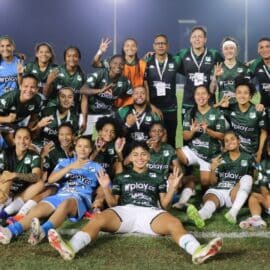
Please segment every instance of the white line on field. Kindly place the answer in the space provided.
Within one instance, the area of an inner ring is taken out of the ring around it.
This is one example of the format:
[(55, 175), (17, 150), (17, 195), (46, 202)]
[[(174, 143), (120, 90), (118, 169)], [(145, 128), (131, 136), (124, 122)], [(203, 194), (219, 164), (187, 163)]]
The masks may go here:
[[(201, 232), (195, 231), (197, 232), (191, 232), (195, 237), (200, 238), (213, 238), (218, 237), (225, 238), (229, 238), (233, 239), (238, 238), (249, 238), (253, 237), (264, 238), (270, 238), (270, 231), (253, 231), (249, 232), (245, 231), (241, 232), (218, 232), (214, 231), (210, 232)], [(136, 233), (120, 234), (115, 234), (103, 233), (102, 231), (101, 235), (109, 235), (119, 237), (129, 237), (133, 236), (142, 237), (152, 237), (154, 236)], [(78, 233), (78, 229), (61, 229), (60, 228), (59, 233), (66, 235), (74, 235), (77, 231)]]

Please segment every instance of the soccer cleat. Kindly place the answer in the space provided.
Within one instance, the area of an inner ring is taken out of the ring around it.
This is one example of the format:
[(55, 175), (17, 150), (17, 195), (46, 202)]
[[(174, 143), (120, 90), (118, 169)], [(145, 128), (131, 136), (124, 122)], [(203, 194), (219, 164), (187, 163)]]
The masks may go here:
[(250, 217), (245, 220), (241, 222), (240, 223), (239, 225), (241, 229), (248, 230), (255, 230), (266, 229), (267, 225), (267, 223), (260, 217)]
[(62, 258), (67, 261), (71, 261), (75, 256), (75, 252), (73, 251), (72, 247), (68, 245), (69, 244), (65, 242), (57, 232), (56, 230), (52, 229), (50, 229), (48, 233), (48, 239), (50, 244), (54, 249), (58, 251)]
[(233, 225), (237, 224), (237, 220), (235, 216), (231, 215), (230, 212), (227, 212), (224, 216), (227, 221), (231, 224)]
[(205, 222), (201, 217), (197, 209), (194, 205), (190, 204), (189, 204), (187, 208), (187, 215), (189, 219), (193, 221), (196, 226), (196, 227), (201, 229), (201, 228), (205, 227)]
[(22, 214), (19, 214), (9, 217), (8, 218), (6, 221), (6, 223), (10, 225), (11, 224), (16, 223), (14, 222), (18, 222), (26, 216)]
[(28, 243), (32, 245), (36, 245), (42, 241), (45, 237), (45, 234), (41, 226), (38, 218), (33, 218), (31, 222), (30, 229), (30, 234), (28, 239)]
[(223, 242), (222, 238), (219, 238), (219, 237), (212, 240), (206, 245), (202, 245), (197, 248), (195, 252), (192, 256), (192, 262), (195, 264), (201, 264), (209, 258), (217, 254), (220, 250), (223, 244)]
[(5, 245), (10, 243), (11, 239), (12, 239), (12, 235), (11, 231), (7, 228), (0, 226), (0, 243)]

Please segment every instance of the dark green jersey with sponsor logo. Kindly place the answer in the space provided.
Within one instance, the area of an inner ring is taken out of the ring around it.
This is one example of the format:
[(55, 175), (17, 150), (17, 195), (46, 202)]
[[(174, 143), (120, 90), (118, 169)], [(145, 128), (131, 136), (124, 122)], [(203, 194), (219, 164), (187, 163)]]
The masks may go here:
[(41, 110), (43, 105), (42, 98), (37, 94), (33, 96), (33, 98), (28, 101), (24, 103), (21, 103), (20, 98), (20, 91), (16, 90), (14, 90), (3, 94), (0, 98), (0, 115), (2, 116), (6, 116), (10, 114), (11, 113), (16, 113), (16, 119), (15, 123), (19, 123), (20, 122), (30, 115), (36, 114), (37, 113)]
[(257, 185), (267, 187), (269, 190), (270, 188), (270, 160), (269, 158), (265, 158), (267, 159), (262, 160), (260, 164), (259, 163), (258, 173), (258, 177), (256, 183)]
[(60, 113), (59, 115), (58, 107), (54, 106), (55, 107), (48, 107), (42, 110), (40, 117), (41, 118), (49, 116), (53, 116), (53, 119), (50, 124), (43, 128), (42, 134), (42, 138), (56, 142), (57, 140), (58, 129), (61, 124), (69, 122), (73, 127), (75, 132), (77, 132), (79, 128), (79, 118), (78, 114), (74, 111), (73, 110), (69, 110), (67, 114), (64, 118), (60, 118)]
[(253, 175), (253, 171), (255, 167), (255, 162), (253, 157), (247, 153), (241, 151), (239, 156), (236, 160), (232, 160), (228, 152), (222, 154), (221, 157), (221, 162), (219, 166), (217, 168), (216, 172), (218, 179), (218, 181), (214, 188), (221, 189), (229, 189), (233, 188), (244, 175), (248, 175), (252, 176)]
[[(1, 174), (5, 170), (18, 173), (22, 173), (26, 174), (31, 173), (34, 168), (41, 168), (41, 160), (39, 155), (35, 152), (31, 150), (27, 150), (27, 151), (21, 160), (17, 159), (16, 153), (14, 148), (9, 148), (4, 151), (0, 153), (0, 170)], [(12, 194), (16, 194), (21, 192), (31, 184), (25, 181), (22, 181), (18, 179), (17, 179), (13, 181), (11, 188), (11, 192)]]
[(117, 158), (117, 154), (115, 150), (114, 143), (115, 142), (112, 142), (108, 144), (105, 150), (106, 151), (100, 151), (95, 158), (94, 161), (100, 164), (106, 171), (110, 176), (111, 177), (114, 175), (113, 168), (115, 162)]
[[(149, 138), (149, 134), (148, 136), (150, 126), (155, 122), (159, 122), (161, 119), (155, 114), (151, 111), (151, 107), (147, 105), (146, 109), (137, 116), (137, 122), (133, 125), (130, 127), (126, 127), (126, 137), (128, 142), (136, 141), (140, 142), (141, 141), (147, 141)], [(119, 109), (116, 115), (117, 120), (121, 123), (122, 126), (124, 126), (126, 121), (127, 116), (130, 114), (135, 114), (136, 112), (133, 106), (134, 105), (129, 105), (123, 107)]]
[(112, 88), (112, 92), (105, 92), (94, 95), (89, 97), (89, 113), (96, 114), (110, 114), (116, 109), (114, 106), (114, 102), (117, 98), (121, 97), (130, 96), (132, 95), (132, 90), (130, 82), (126, 77), (122, 75), (115, 81), (110, 78), (108, 69), (103, 68), (93, 73), (87, 78), (86, 83), (87, 86), (92, 89), (100, 89), (110, 84), (115, 84)]
[(80, 94), (79, 92), (81, 87), (84, 85), (85, 81), (85, 76), (83, 72), (79, 69), (73, 74), (70, 74), (67, 70), (65, 66), (63, 65), (56, 68), (59, 70), (59, 74), (54, 82), (54, 91), (51, 96), (50, 99), (56, 98), (58, 92), (61, 88), (66, 87), (70, 87), (73, 89), (74, 95), (74, 102), (77, 113), (80, 109)]
[(224, 110), (225, 116), (229, 122), (232, 130), (234, 130), (239, 137), (241, 142), (241, 148), (245, 151), (252, 154), (256, 153), (258, 149), (260, 133), (261, 129), (266, 129), (266, 113), (257, 111), (255, 105), (250, 103), (249, 109), (245, 112), (240, 111), (238, 104), (231, 104), (228, 110)]
[(132, 170), (130, 170), (116, 176), (113, 183), (112, 189), (113, 195), (120, 195), (120, 205), (124, 205), (131, 204), (139, 206), (150, 207), (158, 207), (159, 195), (161, 193), (166, 193), (166, 183), (162, 175), (152, 171), (148, 170), (142, 173), (138, 173)]
[(157, 152), (152, 149), (150, 149), (150, 160), (147, 165), (149, 169), (153, 171), (164, 175), (164, 178), (167, 179), (169, 175), (170, 166), (174, 160), (177, 160), (176, 152), (174, 148), (169, 144), (163, 143), (162, 142), (160, 148)]
[(48, 75), (53, 69), (57, 67), (57, 65), (55, 64), (48, 64), (48, 65), (44, 71), (41, 71), (39, 66), (37, 62), (33, 61), (34, 62), (30, 62), (25, 66), (24, 73), (26, 75), (31, 74), (35, 76), (38, 80), (38, 86), (41, 93), (42, 91), (44, 86), (47, 80)]
[(43, 171), (45, 171), (49, 174), (53, 171), (56, 165), (64, 159), (74, 157), (74, 152), (71, 153), (73, 154), (68, 155), (59, 144), (60, 143), (57, 143), (52, 151), (49, 152), (48, 156), (46, 156), (43, 162)]
[[(218, 101), (220, 101), (224, 95), (234, 97), (230, 99), (230, 103), (236, 103), (235, 96), (235, 78), (238, 76), (249, 77), (248, 75), (248, 71), (247, 67), (243, 64), (239, 62), (238, 62), (231, 68), (227, 67), (227, 65), (223, 62), (221, 66), (223, 72), (221, 76), (217, 77), (218, 89)], [(214, 72), (213, 70), (212, 73)]]
[[(210, 162), (212, 158), (216, 156), (221, 150), (221, 146), (218, 140), (211, 137), (206, 133), (205, 134), (202, 129), (201, 131), (195, 133), (192, 139), (188, 141), (188, 145), (199, 157), (208, 162)], [(219, 132), (223, 133), (225, 130), (225, 119), (221, 111), (215, 108), (210, 108), (210, 110), (204, 114), (202, 114), (198, 111), (195, 112), (195, 119), (197, 123), (206, 122), (209, 129)], [(192, 109), (190, 109), (185, 115), (183, 123), (183, 131), (190, 131), (192, 123), (191, 115)]]
[(223, 60), (221, 56), (217, 50), (211, 49), (206, 49), (202, 54), (198, 56), (194, 54), (191, 48), (187, 48), (185, 49), (181, 49), (174, 57), (175, 62), (177, 66), (177, 71), (186, 77), (186, 82), (184, 87), (184, 91), (183, 104), (185, 105), (189, 105), (193, 106), (195, 104), (193, 96), (194, 96), (194, 90), (196, 86), (203, 84), (209, 86), (210, 80), (211, 71), (214, 66), (217, 62), (222, 62)]
[(259, 85), (259, 88), (261, 96), (261, 102), (265, 107), (269, 107), (270, 101), (270, 67), (264, 64), (264, 61), (260, 58), (258, 58), (254, 61), (253, 61), (249, 67), (249, 73), (250, 71), (252, 77), (255, 77)]

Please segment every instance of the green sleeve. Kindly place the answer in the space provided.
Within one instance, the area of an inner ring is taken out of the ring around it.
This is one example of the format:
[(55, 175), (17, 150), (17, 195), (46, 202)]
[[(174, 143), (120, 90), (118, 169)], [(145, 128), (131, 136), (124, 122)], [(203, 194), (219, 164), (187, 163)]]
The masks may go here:
[(178, 53), (173, 56), (174, 61), (176, 65), (176, 69), (178, 73), (184, 74), (184, 71), (183, 60), (187, 53), (188, 53), (189, 49), (185, 48), (186, 49), (181, 49)]

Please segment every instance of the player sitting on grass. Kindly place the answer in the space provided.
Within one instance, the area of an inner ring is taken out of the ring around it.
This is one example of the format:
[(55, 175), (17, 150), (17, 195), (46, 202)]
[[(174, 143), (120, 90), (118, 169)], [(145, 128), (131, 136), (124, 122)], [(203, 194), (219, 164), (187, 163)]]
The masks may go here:
[[(80, 137), (76, 143), (75, 149), (77, 157), (71, 158), (67, 158), (58, 163), (58, 164), (48, 179), (49, 184), (62, 181), (61, 186), (56, 194), (44, 199), (35, 206), (23, 219), (4, 228), (5, 227), (0, 226), (0, 243), (4, 244), (8, 244), (11, 240), (30, 228), (30, 234), (28, 242), (33, 245), (37, 244), (44, 238), (45, 238), (49, 229), (58, 227), (65, 221), (68, 216), (71, 221), (77, 221), (82, 218), (87, 209), (89, 209), (92, 203), (93, 195), (98, 185), (98, 181), (95, 174), (103, 168), (100, 165), (94, 162), (89, 160), (90, 153), (92, 152), (92, 148), (90, 139), (86, 137)], [(39, 222), (39, 218), (45, 218), (50, 217), (42, 226)]]
[(224, 136), (224, 147), (226, 152), (211, 161), (211, 180), (213, 187), (207, 190), (203, 198), (203, 207), (198, 211), (194, 205), (190, 204), (187, 209), (187, 215), (195, 224), (199, 228), (205, 227), (205, 220), (210, 219), (217, 208), (220, 208), (224, 206), (231, 209), (225, 214), (225, 217), (229, 223), (236, 224), (237, 220), (237, 215), (247, 199), (252, 189), (252, 178), (254, 162), (253, 158), (248, 154), (239, 150), (240, 145), (240, 141), (237, 135), (232, 131), (227, 131)]
[(248, 218), (240, 223), (239, 226), (243, 229), (253, 230), (254, 229), (264, 229), (267, 227), (267, 223), (261, 218), (263, 208), (267, 214), (270, 214), (270, 141), (269, 137), (266, 146), (265, 157), (262, 161), (259, 166), (258, 182), (259, 188), (259, 192), (253, 192), (250, 197), (248, 202), (250, 213), (251, 211), (251, 217)]
[[(53, 229), (49, 231), (48, 236), (51, 246), (58, 251), (64, 260), (72, 260), (77, 252), (86, 246), (95, 239), (100, 231), (105, 231), (113, 233), (131, 233), (135, 232), (152, 235), (171, 235), (176, 243), (192, 255), (192, 259), (195, 264), (199, 264), (203, 262), (208, 258), (215, 255), (221, 248), (222, 244), (222, 239), (218, 237), (205, 246), (201, 246), (199, 242), (190, 234), (184, 229), (179, 219), (176, 218), (166, 211), (158, 207), (158, 199), (163, 208), (169, 208), (175, 190), (178, 186), (181, 179), (181, 175), (179, 175), (179, 169), (175, 168), (168, 178), (168, 188), (166, 192), (166, 184), (162, 175), (156, 173), (151, 171), (147, 168), (147, 164), (150, 158), (149, 150), (146, 144), (136, 142), (131, 147), (130, 158), (133, 168), (118, 175), (114, 178), (112, 189), (110, 187), (111, 184), (109, 176), (103, 171), (99, 171), (98, 178), (101, 186), (104, 192), (106, 201), (111, 208), (105, 210), (99, 214), (96, 214), (93, 219), (89, 222), (66, 243), (61, 238), (57, 231)], [(121, 205), (117, 206), (118, 202)]]

